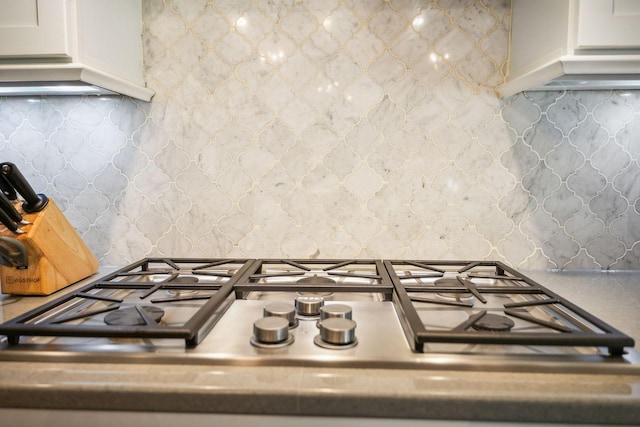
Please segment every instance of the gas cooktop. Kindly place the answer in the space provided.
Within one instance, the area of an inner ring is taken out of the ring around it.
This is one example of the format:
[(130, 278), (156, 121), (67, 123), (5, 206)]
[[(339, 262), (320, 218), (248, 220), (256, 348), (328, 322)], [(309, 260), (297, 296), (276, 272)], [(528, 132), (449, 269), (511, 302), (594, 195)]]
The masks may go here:
[(0, 325), (0, 334), (7, 336), (0, 350), (0, 360), (46, 360), (151, 362), (164, 363), (210, 363), (264, 365), (300, 365), (423, 368), (427, 366), (473, 369), (557, 370), (559, 361), (565, 371), (614, 371), (640, 368), (640, 361), (633, 349), (633, 339), (503, 263), (482, 261), (374, 260), (146, 258), (105, 276)]

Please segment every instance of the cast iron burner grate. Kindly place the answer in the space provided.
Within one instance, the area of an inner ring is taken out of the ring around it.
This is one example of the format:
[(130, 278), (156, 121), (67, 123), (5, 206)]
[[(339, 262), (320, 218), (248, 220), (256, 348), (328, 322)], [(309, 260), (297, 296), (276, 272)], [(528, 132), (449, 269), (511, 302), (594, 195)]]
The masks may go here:
[(382, 260), (351, 259), (347, 260), (325, 259), (258, 259), (252, 265), (236, 283), (234, 287), (237, 298), (242, 299), (250, 292), (297, 292), (304, 294), (359, 293), (364, 294), (377, 293), (381, 294), (383, 300), (391, 300), (393, 290), (393, 286)]
[[(428, 261), (384, 260), (395, 289), (394, 302), (409, 342), (415, 352), (426, 352), (425, 345), (435, 343), (484, 344), (520, 345), (525, 346), (605, 347), (612, 356), (624, 354), (624, 347), (634, 347), (634, 340), (586, 311), (549, 290), (515, 270), (500, 262), (482, 261)], [(496, 319), (497, 317), (509, 319), (508, 326), (486, 327), (487, 319)]]
[[(187, 347), (195, 347), (207, 335), (222, 313), (233, 290), (233, 285), (253, 262), (244, 259), (145, 258), (0, 325), (0, 334), (6, 335), (9, 343), (13, 345), (18, 344), (21, 336), (86, 337), (155, 339), (184, 339)], [(108, 319), (118, 318), (118, 312), (133, 319), (132, 324), (109, 324)]]

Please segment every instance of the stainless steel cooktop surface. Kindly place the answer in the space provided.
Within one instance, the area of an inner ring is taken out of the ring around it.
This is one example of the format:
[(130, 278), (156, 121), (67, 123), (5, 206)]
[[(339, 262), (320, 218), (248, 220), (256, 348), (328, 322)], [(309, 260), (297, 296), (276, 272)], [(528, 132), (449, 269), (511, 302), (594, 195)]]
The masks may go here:
[[(513, 270), (499, 263), (355, 260), (222, 260), (144, 259), (1, 325), (0, 360), (250, 365), (255, 366), (304, 366), (445, 369), (537, 372), (640, 373), (640, 358), (631, 348), (634, 341)], [(569, 337), (569, 343), (555, 341)]]

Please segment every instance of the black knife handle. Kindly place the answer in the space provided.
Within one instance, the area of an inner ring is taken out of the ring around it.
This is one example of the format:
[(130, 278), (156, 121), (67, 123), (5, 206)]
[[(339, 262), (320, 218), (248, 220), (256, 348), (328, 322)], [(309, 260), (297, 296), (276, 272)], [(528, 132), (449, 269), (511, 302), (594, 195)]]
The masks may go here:
[(0, 174), (0, 192), (6, 196), (9, 200), (17, 200), (17, 194), (15, 190), (12, 186), (6, 179), (3, 175)]
[(14, 222), (19, 223), (23, 220), (22, 216), (15, 208), (13, 204), (4, 194), (0, 193), (0, 210), (5, 212)]
[(43, 194), (36, 194), (17, 167), (13, 163), (5, 162), (0, 165), (0, 174), (4, 176), (6, 179), (17, 191), (24, 199), (25, 201), (22, 206), (25, 212), (32, 213), (38, 212), (44, 209), (48, 202), (48, 198)]
[(0, 223), (1, 223), (11, 231), (14, 233), (18, 234), (22, 233), (22, 229), (21, 231), (18, 226), (4, 210), (0, 210)]
[(10, 266), (18, 269), (23, 270), (28, 268), (28, 258), (26, 249), (23, 243), (14, 238), (4, 237), (0, 237), (0, 252), (5, 260), (5, 261), (9, 261)]

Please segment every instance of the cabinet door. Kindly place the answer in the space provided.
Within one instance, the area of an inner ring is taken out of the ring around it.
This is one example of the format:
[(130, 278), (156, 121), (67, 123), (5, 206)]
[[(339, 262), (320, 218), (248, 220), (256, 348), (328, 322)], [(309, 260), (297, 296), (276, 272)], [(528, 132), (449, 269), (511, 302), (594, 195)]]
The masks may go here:
[(64, 58), (70, 56), (68, 39), (67, 4), (66, 0), (0, 0), (0, 57), (9, 58)]
[(636, 0), (579, 0), (576, 48), (581, 49), (597, 49), (620, 48), (635, 49), (640, 48), (640, 1)]

